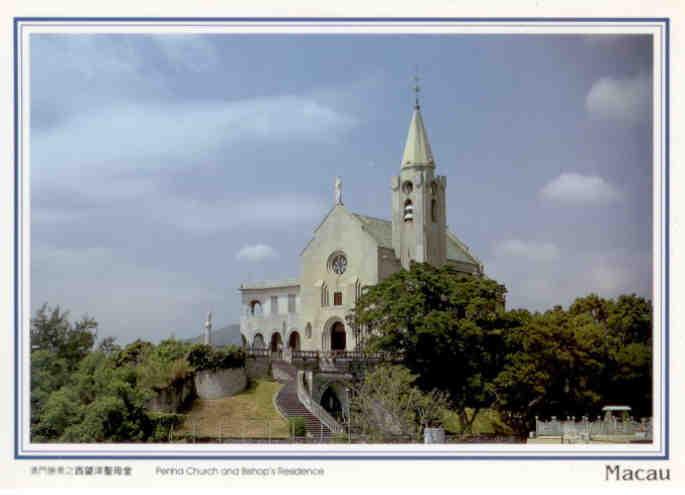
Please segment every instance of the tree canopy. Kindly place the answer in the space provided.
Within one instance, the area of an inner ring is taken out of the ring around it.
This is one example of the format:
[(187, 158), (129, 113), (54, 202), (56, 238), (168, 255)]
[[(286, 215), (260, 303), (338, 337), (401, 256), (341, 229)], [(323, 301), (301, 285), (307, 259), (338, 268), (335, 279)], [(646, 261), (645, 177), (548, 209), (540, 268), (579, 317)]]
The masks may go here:
[(652, 384), (652, 310), (650, 301), (634, 295), (622, 295), (615, 299), (606, 299), (593, 294), (576, 299), (567, 309), (557, 306), (543, 313), (531, 313), (526, 310), (504, 310), (505, 287), (490, 278), (458, 274), (448, 267), (436, 268), (426, 264), (413, 264), (410, 270), (399, 271), (365, 292), (360, 299), (349, 322), (367, 330), (366, 350), (402, 353), (404, 365), (417, 376), (416, 383), (424, 392), (436, 389), (445, 392), (467, 430), (478, 412), (484, 408), (496, 408), (509, 425), (523, 435), (534, 426), (534, 416), (577, 416), (598, 414), (602, 406), (612, 403), (630, 405), (636, 416), (651, 416)]
[(522, 434), (533, 425), (535, 416), (581, 416), (599, 413), (602, 406), (609, 404), (630, 405), (634, 415), (640, 417), (651, 416), (652, 384), (652, 310), (650, 301), (634, 295), (624, 295), (608, 300), (592, 294), (575, 300), (566, 311), (560, 307), (532, 315), (523, 326), (515, 328), (505, 336), (507, 353), (504, 366), (495, 381), (496, 405), (511, 425), (519, 429)]
[(451, 403), (459, 412), (462, 423), (468, 428), (481, 408), (486, 407), (493, 402), (492, 382), (501, 366), (503, 357), (502, 331), (519, 323), (515, 314), (507, 314), (504, 310), (505, 287), (491, 279), (460, 274), (449, 267), (435, 268), (430, 265), (414, 263), (409, 271), (399, 271), (366, 291), (357, 303), (353, 317), (353, 324), (366, 328), (369, 336), (366, 345), (368, 350), (397, 352), (403, 354), (403, 364), (417, 376), (417, 384), (426, 392), (435, 388), (446, 393)]
[(356, 433), (360, 434), (367, 442), (400, 441), (421, 441), (424, 427), (440, 424), (447, 405), (444, 394), (436, 391), (424, 392), (415, 386), (416, 376), (403, 366), (393, 365), (383, 365), (366, 374), (360, 384), (353, 388), (351, 404), (351, 421)]

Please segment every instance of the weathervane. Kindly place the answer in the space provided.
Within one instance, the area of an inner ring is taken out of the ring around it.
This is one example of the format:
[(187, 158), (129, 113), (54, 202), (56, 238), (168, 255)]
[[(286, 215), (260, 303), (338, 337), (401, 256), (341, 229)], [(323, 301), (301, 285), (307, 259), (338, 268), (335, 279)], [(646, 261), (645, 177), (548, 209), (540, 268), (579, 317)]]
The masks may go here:
[(414, 80), (413, 90), (415, 93), (415, 109), (420, 109), (419, 98), (420, 87), (419, 83), (420, 79), (418, 73), (418, 66), (416, 66), (416, 72), (413, 78)]

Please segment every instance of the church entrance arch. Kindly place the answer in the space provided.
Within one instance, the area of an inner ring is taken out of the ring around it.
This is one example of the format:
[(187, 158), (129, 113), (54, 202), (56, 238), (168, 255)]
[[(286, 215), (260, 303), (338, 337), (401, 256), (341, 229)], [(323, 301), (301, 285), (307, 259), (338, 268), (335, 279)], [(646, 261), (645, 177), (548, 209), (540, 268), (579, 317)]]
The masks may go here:
[(270, 345), (271, 352), (278, 352), (282, 350), (283, 346), (283, 342), (281, 336), (279, 332), (274, 332), (272, 335)]
[(265, 342), (263, 337), (261, 333), (257, 333), (254, 337), (253, 342), (253, 347), (256, 349), (264, 349), (265, 347)]
[(331, 337), (330, 342), (332, 351), (344, 351), (346, 348), (346, 333), (344, 325), (342, 322), (336, 322), (331, 328)]
[(321, 406), (330, 414), (336, 419), (340, 419), (343, 415), (342, 404), (332, 387), (328, 387), (324, 392), (321, 397)]
[(337, 316), (333, 316), (327, 320), (322, 329), (321, 336), (322, 340), (321, 345), (321, 350), (325, 352), (328, 351), (346, 351), (347, 341), (345, 326), (341, 318)]
[(288, 349), (298, 351), (300, 350), (300, 335), (298, 331), (294, 330), (290, 334), (288, 342)]

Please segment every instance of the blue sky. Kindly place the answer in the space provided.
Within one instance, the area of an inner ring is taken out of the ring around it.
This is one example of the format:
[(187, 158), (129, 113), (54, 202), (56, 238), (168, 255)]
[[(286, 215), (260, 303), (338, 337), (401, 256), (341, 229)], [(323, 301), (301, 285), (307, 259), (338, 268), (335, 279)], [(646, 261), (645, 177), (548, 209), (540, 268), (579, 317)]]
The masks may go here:
[(31, 35), (31, 71), (32, 306), (61, 304), (76, 317), (87, 312), (99, 321), (101, 335), (115, 335), (122, 344), (136, 338), (155, 339), (198, 335), (207, 311), (213, 311), (218, 326), (238, 321), (240, 282), (298, 276), (300, 252), (333, 202), (333, 177), (342, 176), (344, 202), (351, 211), (390, 218), (390, 177), (397, 173), (412, 109), (411, 78), (417, 64), (422, 78), (422, 110), (439, 173), (447, 176), (448, 225), (485, 264), (486, 273), (508, 286), (508, 306), (541, 310), (593, 291), (609, 297), (622, 293), (651, 294), (652, 179), (651, 174), (651, 39), (644, 36), (438, 35)]

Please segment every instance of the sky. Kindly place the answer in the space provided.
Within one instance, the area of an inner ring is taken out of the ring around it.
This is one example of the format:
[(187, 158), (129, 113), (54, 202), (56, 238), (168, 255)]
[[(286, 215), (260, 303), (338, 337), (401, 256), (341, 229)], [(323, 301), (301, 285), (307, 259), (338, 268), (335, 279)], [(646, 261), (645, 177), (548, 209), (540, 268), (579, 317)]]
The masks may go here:
[(545, 310), (591, 292), (610, 297), (629, 292), (651, 298), (652, 168), (652, 45), (649, 36), (454, 35), (155, 35), (33, 34), (31, 41), (31, 309), (46, 303), (69, 310), (73, 319), (88, 313), (100, 323), (99, 336), (115, 336), (120, 343), (199, 335), (208, 311), (214, 312), (215, 329), (239, 321), (239, 285), (245, 281), (294, 277), (299, 275), (299, 254), (334, 201), (334, 176), (342, 177), (344, 202), (349, 211), (390, 219), (390, 177), (397, 174), (413, 108), (412, 78), (418, 65), (422, 112), (439, 173), (447, 177), (447, 225), (485, 265), (486, 274), (507, 286), (507, 307)]

